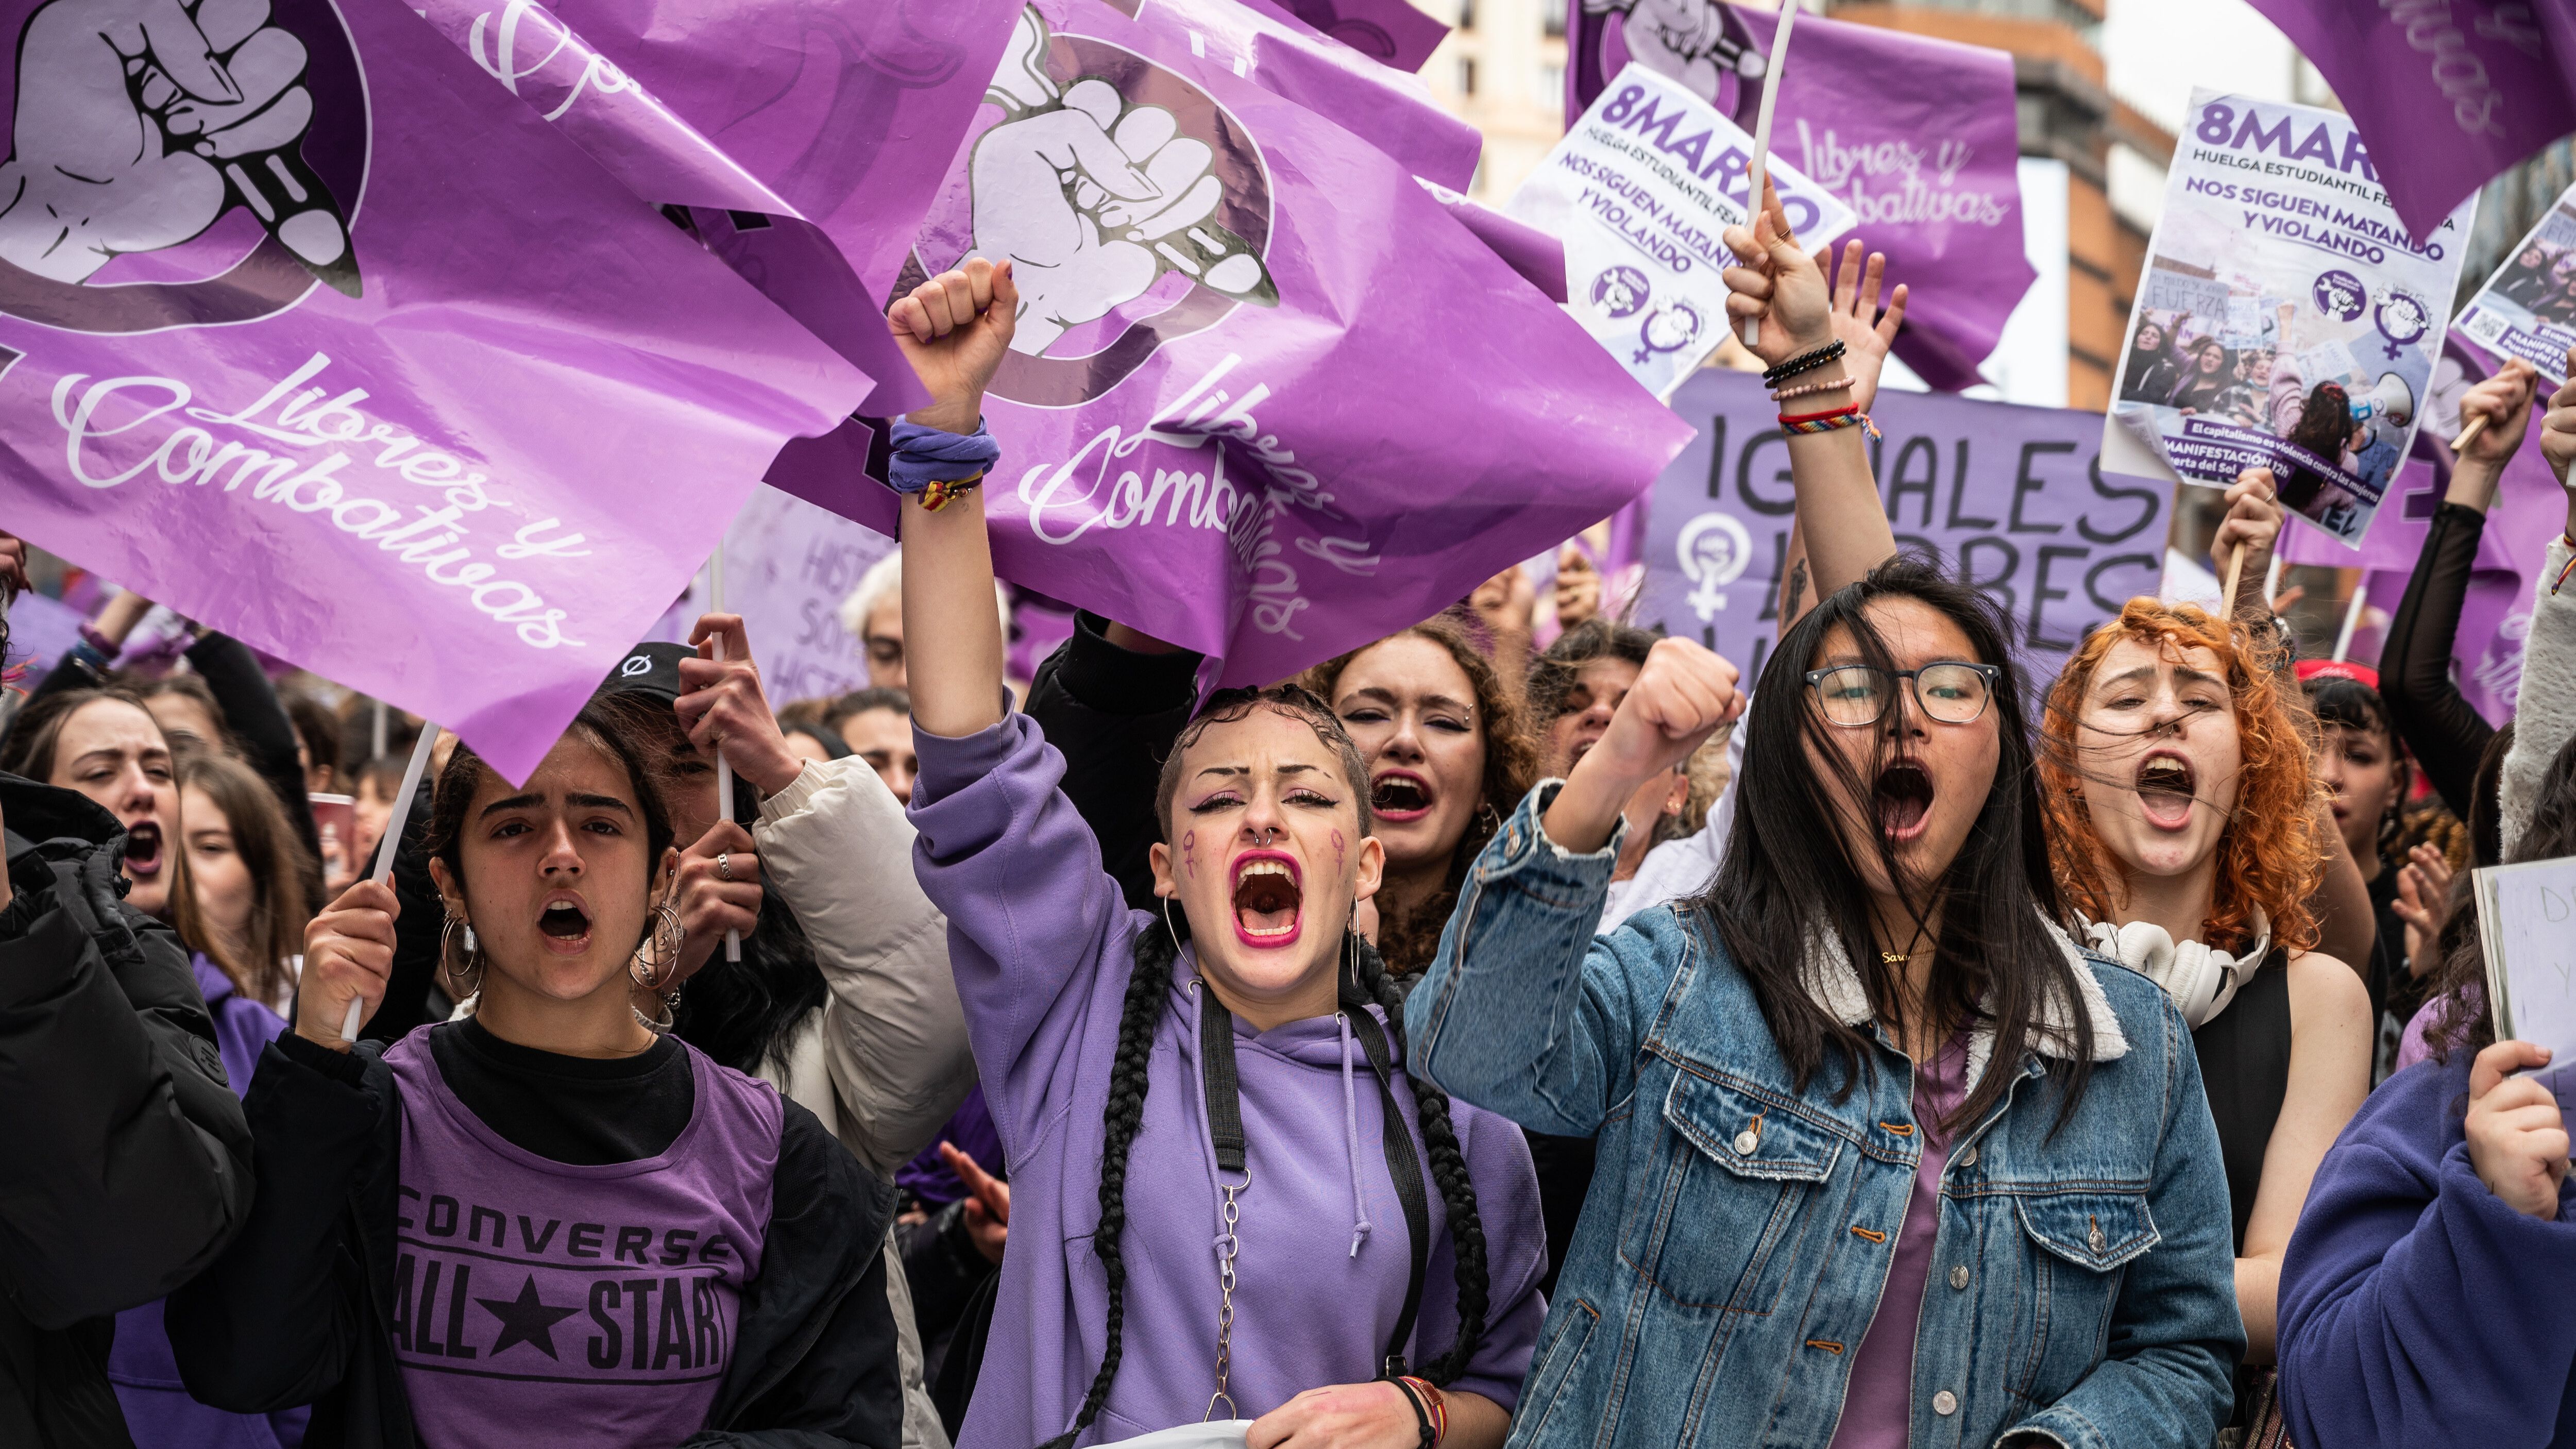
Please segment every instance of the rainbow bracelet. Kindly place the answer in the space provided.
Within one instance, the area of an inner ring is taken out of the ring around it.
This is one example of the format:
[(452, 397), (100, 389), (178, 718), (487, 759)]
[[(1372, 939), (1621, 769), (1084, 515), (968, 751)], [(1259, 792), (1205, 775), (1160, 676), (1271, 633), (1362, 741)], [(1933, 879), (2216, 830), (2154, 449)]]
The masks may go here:
[[(2558, 576), (2551, 584), (2551, 592), (2554, 597), (2563, 590), (2571, 575), (2576, 573), (2576, 557), (2571, 557), (2570, 563), (2562, 568)], [(2576, 534), (2563, 534), (2561, 541), (2572, 551), (2576, 551)]]
[(1863, 428), (1874, 440), (1881, 436), (1871, 419), (1855, 405), (1819, 413), (1802, 415), (1781, 414), (1777, 420), (1779, 428), (1786, 434), (1816, 434), (1855, 426)]

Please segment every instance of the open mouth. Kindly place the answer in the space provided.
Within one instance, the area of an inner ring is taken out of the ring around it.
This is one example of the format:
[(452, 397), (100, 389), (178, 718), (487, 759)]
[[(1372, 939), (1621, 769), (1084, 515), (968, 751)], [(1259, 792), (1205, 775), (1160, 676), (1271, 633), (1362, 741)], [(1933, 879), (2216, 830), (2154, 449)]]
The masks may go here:
[(1435, 800), (1429, 781), (1407, 770), (1390, 770), (1377, 775), (1372, 782), (1372, 811), (1379, 820), (1396, 823), (1410, 822), (1427, 816)]
[(128, 871), (137, 878), (157, 875), (162, 863), (163, 838), (160, 826), (155, 821), (146, 820), (133, 823), (128, 828), (124, 859)]
[(577, 950), (587, 945), (591, 931), (591, 918), (577, 899), (563, 894), (549, 898), (541, 910), (538, 923), (541, 933), (550, 941), (567, 950)]
[(1872, 795), (1881, 832), (1891, 840), (1901, 842), (1916, 838), (1924, 829), (1936, 791), (1928, 772), (1912, 761), (1898, 760), (1888, 765), (1879, 775)]
[(2189, 823), (2194, 802), (2194, 777), (2189, 761), (2180, 756), (2160, 753), (2148, 756), (2140, 765), (2135, 787), (2146, 820), (2160, 828), (2171, 830), (2182, 828)]
[(1293, 943), (1301, 931), (1302, 881), (1295, 858), (1280, 852), (1251, 852), (1237, 858), (1231, 900), (1239, 938), (1246, 944), (1258, 948), (1277, 948)]

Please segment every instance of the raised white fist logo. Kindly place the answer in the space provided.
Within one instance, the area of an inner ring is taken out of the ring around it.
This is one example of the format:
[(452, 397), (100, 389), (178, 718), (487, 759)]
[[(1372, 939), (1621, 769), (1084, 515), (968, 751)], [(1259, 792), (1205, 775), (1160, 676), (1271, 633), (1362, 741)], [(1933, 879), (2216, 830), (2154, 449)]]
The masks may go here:
[(1011, 115), (977, 140), (971, 164), (975, 254), (1013, 262), (1022, 300), (1012, 350), (1038, 357), (1066, 331), (1143, 295), (1167, 272), (1178, 271), (1219, 292), (1264, 306), (1277, 302), (1276, 289), (1257, 250), (1214, 219), (1226, 193), (1209, 144), (1184, 134), (1171, 110), (1129, 102), (1109, 80), (1087, 76), (1060, 87), (1046, 72), (1049, 36), (1041, 16), (1025, 9), (987, 98)]
[(314, 119), (312, 97), (302, 84), (308, 53), (295, 35), (271, 24), (269, 0), (51, 0), (31, 14), (19, 38), (11, 157), (0, 165), (0, 261), (57, 282), (82, 283), (119, 254), (172, 248), (201, 234), (233, 204), (250, 206), (270, 233), (320, 278), (355, 296), (357, 276), (340, 208), (295, 149)]
[(1623, 39), (1633, 58), (1655, 71), (1681, 83), (1714, 104), (1725, 76), (1732, 74), (1748, 82), (1759, 80), (1767, 69), (1765, 56), (1726, 33), (1726, 10), (1715, 0), (1584, 0), (1587, 14), (1624, 14)]

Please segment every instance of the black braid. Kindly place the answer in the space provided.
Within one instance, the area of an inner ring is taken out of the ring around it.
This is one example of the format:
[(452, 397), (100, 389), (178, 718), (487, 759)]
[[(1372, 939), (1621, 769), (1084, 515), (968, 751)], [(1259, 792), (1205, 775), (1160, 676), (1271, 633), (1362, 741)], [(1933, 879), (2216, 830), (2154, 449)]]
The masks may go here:
[(1042, 1449), (1067, 1449), (1093, 1422), (1105, 1404), (1123, 1355), (1124, 1288), (1126, 1277), (1121, 1241), (1126, 1213), (1124, 1191), (1132, 1143), (1140, 1127), (1149, 1081), (1149, 1064), (1156, 1030), (1178, 949), (1166, 931), (1140, 930), (1134, 942), (1132, 974), (1124, 1000), (1108, 1092), (1098, 1194), (1100, 1218), (1092, 1243), (1108, 1282), (1104, 1355), (1071, 1429), (1046, 1444)]
[[(1418, 1126), (1427, 1152), (1429, 1172), (1442, 1197), (1453, 1244), (1459, 1332), (1453, 1347), (1436, 1361), (1417, 1366), (1418, 1372), (1436, 1385), (1448, 1385), (1465, 1372), (1484, 1337), (1490, 1292), (1486, 1244), (1475, 1191), (1451, 1117), (1449, 1098), (1436, 1085), (1407, 1073), (1416, 1101)], [(1407, 1056), (1403, 1031), (1404, 997), (1387, 974), (1380, 953), (1363, 938), (1355, 938), (1359, 987), (1385, 1009), (1394, 1059), (1400, 1071)]]

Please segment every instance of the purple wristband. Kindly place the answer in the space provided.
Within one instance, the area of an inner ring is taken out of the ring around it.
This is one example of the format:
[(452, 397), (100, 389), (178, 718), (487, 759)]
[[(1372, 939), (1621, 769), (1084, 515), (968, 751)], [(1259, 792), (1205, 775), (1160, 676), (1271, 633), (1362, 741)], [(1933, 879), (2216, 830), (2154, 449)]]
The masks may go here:
[(975, 433), (963, 435), (901, 421), (893, 422), (890, 433), (889, 485), (902, 495), (919, 495), (936, 483), (963, 481), (985, 475), (997, 460), (1001, 449), (979, 420)]

